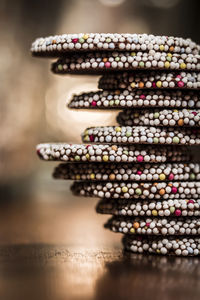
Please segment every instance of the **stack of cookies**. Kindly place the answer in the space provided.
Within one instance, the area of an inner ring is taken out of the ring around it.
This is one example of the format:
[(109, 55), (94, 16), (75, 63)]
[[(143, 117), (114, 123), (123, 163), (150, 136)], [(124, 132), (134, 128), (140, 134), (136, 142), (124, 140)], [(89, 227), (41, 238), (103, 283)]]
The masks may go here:
[(122, 110), (117, 117), (118, 126), (107, 126), (87, 128), (82, 135), (83, 144), (76, 145), (68, 144), (39, 144), (37, 150), (40, 157), (45, 160), (59, 160), (64, 162), (57, 167), (53, 174), (55, 178), (76, 180), (72, 186), (72, 190), (76, 195), (97, 197), (101, 199), (97, 206), (97, 212), (113, 215), (104, 226), (110, 230), (124, 234), (123, 243), (125, 249), (134, 252), (144, 253), (169, 254), (181, 256), (195, 256), (200, 254), (200, 165), (192, 161), (191, 146), (200, 144), (200, 58), (199, 54), (200, 46), (188, 39), (162, 36), (127, 34), (67, 34), (37, 39), (32, 46), (32, 53), (36, 56), (58, 57), (57, 61), (52, 64), (52, 71), (57, 74), (93, 74), (102, 76), (99, 81), (99, 91), (75, 95), (68, 106), (74, 109), (118, 109)]

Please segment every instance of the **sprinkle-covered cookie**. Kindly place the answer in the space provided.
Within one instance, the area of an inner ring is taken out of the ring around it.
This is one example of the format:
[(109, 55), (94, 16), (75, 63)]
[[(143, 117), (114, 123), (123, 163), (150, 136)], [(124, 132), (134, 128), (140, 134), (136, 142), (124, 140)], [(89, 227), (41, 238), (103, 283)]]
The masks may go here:
[[(186, 54), (176, 54), (157, 52), (152, 50), (147, 53), (143, 52), (89, 52), (69, 55), (58, 59), (55, 63), (52, 64), (52, 71), (57, 74), (87, 74), (91, 73), (96, 75), (111, 71), (140, 70), (175, 70), (200, 71), (200, 55)], [(169, 56), (170, 58), (170, 63), (169, 60)]]
[(56, 167), (53, 174), (54, 178), (62, 179), (79, 180), (87, 180), (91, 181), (95, 180), (110, 181), (172, 181), (177, 181), (200, 180), (200, 165), (191, 163), (187, 164), (180, 163), (166, 164), (155, 164), (149, 163), (144, 164), (114, 163), (107, 164), (103, 163), (85, 163), (68, 163), (67, 164), (63, 163)]
[(162, 236), (168, 235), (172, 236), (173, 235), (200, 235), (200, 218), (193, 217), (189, 218), (185, 218), (181, 217), (177, 218), (171, 217), (166, 218), (152, 217), (118, 217), (114, 216), (105, 224), (105, 228), (108, 228), (114, 232), (118, 232), (132, 235), (136, 234), (149, 235), (164, 235)]
[(188, 127), (200, 127), (200, 110), (192, 110), (184, 109), (174, 110), (166, 109), (162, 110), (158, 109), (146, 109), (136, 110), (130, 109), (128, 110), (124, 110), (118, 114), (117, 118), (117, 122), (121, 125), (126, 126), (157, 126)]
[(157, 254), (164, 255), (187, 256), (196, 256), (200, 254), (200, 237), (189, 237), (191, 236), (183, 237), (179, 236), (179, 237), (175, 236), (175, 237), (171, 236), (163, 237), (165, 238), (154, 236), (136, 236), (124, 235), (123, 241), (124, 249), (131, 252), (136, 253)]
[(43, 38), (38, 38), (32, 43), (31, 50), (34, 56), (49, 56), (47, 57), (61, 56), (66, 53), (72, 52), (93, 51), (103, 51), (121, 50), (148, 52), (151, 50), (163, 52), (187, 54), (193, 53), (194, 54), (198, 54), (200, 50), (200, 46), (198, 45), (190, 39), (184, 39), (179, 37), (167, 36), (159, 36), (143, 34), (132, 34), (104, 33), (80, 33), (76, 34), (68, 34), (56, 35)]
[(86, 129), (83, 133), (82, 138), (83, 142), (90, 143), (101, 143), (132, 144), (161, 144), (184, 145), (200, 145), (200, 129), (184, 128), (171, 128), (166, 127), (162, 128), (154, 127), (138, 126), (134, 127), (128, 126), (103, 126), (101, 127), (91, 127)]
[(89, 197), (87, 196), (103, 198), (126, 199), (174, 199), (187, 199), (189, 198), (194, 199), (198, 199), (200, 195), (200, 182), (150, 182), (146, 183), (136, 182), (111, 182), (95, 181), (91, 182), (85, 181), (79, 182), (74, 182), (71, 188), (74, 194)]
[(99, 89), (110, 90), (124, 89), (127, 90), (132, 91), (135, 89), (195, 89), (200, 89), (200, 73), (192, 72), (172, 72), (160, 71), (154, 72), (156, 71), (145, 72), (140, 71), (136, 72), (130, 72), (114, 73), (107, 75), (106, 74), (101, 77), (99, 81)]
[(77, 144), (55, 143), (45, 143), (37, 145), (37, 153), (41, 159), (48, 161), (57, 160), (55, 161), (84, 162), (140, 162), (138, 163), (147, 162), (185, 162), (191, 160), (191, 155), (190, 150), (186, 147), (165, 146), (160, 146), (158, 150), (154, 145), (146, 145), (145, 148), (140, 145), (121, 146), (117, 145), (98, 145)]
[(186, 217), (186, 216), (190, 217), (194, 216), (195, 217), (200, 216), (200, 200), (190, 199), (185, 200), (179, 199), (173, 199), (160, 201), (158, 200), (140, 200), (134, 201), (123, 199), (104, 199), (99, 201), (96, 208), (96, 212), (103, 214), (109, 214), (119, 216), (128, 216), (128, 217), (132, 216), (137, 217), (135, 216), (157, 217), (155, 216), (162, 217)]
[(131, 91), (125, 90), (105, 91), (99, 91), (86, 93), (82, 93), (78, 95), (74, 95), (68, 106), (69, 108), (82, 109), (106, 109), (137, 108), (151, 107), (182, 108), (200, 108), (200, 96), (199, 92), (193, 91), (170, 90), (166, 91), (166, 90), (161, 91), (157, 90), (137, 90)]

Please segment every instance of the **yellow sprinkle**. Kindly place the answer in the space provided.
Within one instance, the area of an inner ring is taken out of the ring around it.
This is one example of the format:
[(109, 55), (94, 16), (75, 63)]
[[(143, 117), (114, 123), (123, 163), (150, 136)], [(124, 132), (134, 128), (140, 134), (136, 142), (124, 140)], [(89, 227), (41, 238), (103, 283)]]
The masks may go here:
[(157, 81), (156, 84), (156, 85), (159, 89), (162, 85), (162, 82), (161, 81)]
[(88, 130), (85, 130), (84, 133), (86, 135), (88, 135)]
[(76, 180), (80, 180), (80, 175), (76, 175)]
[(106, 161), (104, 162), (108, 161), (108, 156), (106, 155), (103, 156), (103, 161)]
[(91, 176), (90, 177), (91, 179), (95, 179), (95, 174), (93, 173), (89, 175)]
[(161, 173), (163, 174), (160, 174), (159, 178), (161, 179), (159, 180), (165, 180), (166, 177), (165, 174)]
[(135, 52), (131, 52), (131, 56), (136, 56), (136, 53)]
[(167, 60), (165, 63), (165, 68), (169, 68), (170, 66), (170, 64)]
[(156, 210), (152, 210), (152, 214), (153, 216), (157, 216), (158, 214)]
[(85, 135), (84, 137), (84, 141), (88, 141), (89, 143), (90, 140), (89, 135)]
[(133, 82), (129, 85), (133, 88), (135, 88), (135, 83)]
[(121, 127), (117, 127), (115, 128), (116, 132), (121, 132)]
[(160, 250), (158, 249), (155, 251), (158, 253), (160, 253)]
[(186, 68), (186, 64), (185, 63), (181, 63), (180, 66), (181, 69), (185, 69)]
[(90, 155), (88, 153), (85, 155), (88, 160), (90, 157)]
[(170, 53), (168, 53), (167, 56), (172, 57), (172, 54)]
[(135, 233), (135, 229), (133, 228), (131, 228), (130, 231), (131, 233)]
[(128, 189), (125, 185), (123, 188), (122, 186), (122, 192), (125, 193), (129, 190)]
[(88, 36), (90, 35), (84, 34), (83, 38), (86, 40), (90, 37)]
[(164, 45), (160, 45), (159, 49), (160, 47), (160, 51), (164, 51), (165, 48)]

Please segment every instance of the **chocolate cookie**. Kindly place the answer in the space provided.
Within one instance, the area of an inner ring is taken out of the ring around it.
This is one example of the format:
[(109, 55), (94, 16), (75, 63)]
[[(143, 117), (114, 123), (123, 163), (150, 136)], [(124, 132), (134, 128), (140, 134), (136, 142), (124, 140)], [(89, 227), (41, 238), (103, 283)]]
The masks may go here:
[(140, 145), (132, 145), (126, 146), (112, 145), (78, 144), (54, 143), (45, 143), (43, 144), (39, 144), (36, 149), (39, 157), (47, 161), (58, 160), (58, 161), (83, 162), (141, 162), (172, 162), (170, 161), (179, 162), (183, 162), (190, 161), (191, 157), (190, 150), (186, 147), (165, 146), (160, 146), (158, 150), (154, 145), (146, 145), (145, 148)]
[(106, 183), (102, 181), (89, 182), (87, 181), (83, 181), (79, 182), (74, 182), (71, 188), (74, 194), (84, 196), (88, 196), (102, 198), (110, 198), (119, 199), (117, 198), (126, 199), (160, 199), (187, 199), (188, 197), (194, 199), (198, 199), (200, 195), (200, 182), (194, 182), (196, 181), (188, 182), (150, 182), (146, 183), (136, 182), (110, 182), (112, 181)]
[(189, 218), (185, 218), (181, 217), (177, 218), (173, 217), (164, 218), (156, 217), (131, 217), (133, 218), (127, 217), (118, 217), (114, 216), (105, 224), (105, 228), (108, 228), (114, 232), (118, 232), (131, 235), (137, 234), (148, 235), (164, 235), (162, 236), (169, 235), (171, 236), (176, 235), (189, 235), (194, 236), (200, 234), (200, 218), (193, 217)]
[(135, 216), (156, 217), (156, 216), (163, 217), (186, 217), (186, 216), (190, 217), (194, 216), (195, 217), (200, 216), (200, 200), (190, 199), (185, 200), (179, 199), (161, 200), (163, 201), (155, 200), (137, 200), (133, 201), (124, 199), (103, 199), (98, 202), (96, 209), (98, 213), (105, 214), (110, 214), (118, 216), (126, 216), (130, 217), (132, 216), (137, 217)]
[(178, 237), (168, 236), (163, 238), (155, 236), (132, 236), (126, 235), (123, 239), (123, 243), (125, 250), (130, 251), (134, 253), (138, 253), (157, 254), (164, 255), (187, 256), (198, 256), (200, 252), (200, 237), (191, 237), (189, 236), (185, 237), (180, 236)]
[(136, 110), (130, 109), (128, 110), (124, 110), (118, 114), (117, 118), (117, 122), (121, 125), (126, 126), (159, 126), (184, 127), (200, 127), (200, 110), (195, 110), (181, 109), (177, 110), (163, 109), (164, 110), (158, 109), (144, 109)]
[(82, 93), (78, 95), (74, 95), (73, 97), (68, 105), (69, 108), (82, 109), (111, 109), (134, 108), (154, 107), (179, 108), (200, 108), (200, 96), (199, 92), (193, 91), (170, 90), (166, 91), (166, 90), (161, 91), (157, 90), (137, 90), (129, 92), (128, 90), (121, 90), (109, 91), (103, 90), (105, 91), (99, 91), (86, 93)]
[(107, 75), (106, 74), (101, 77), (99, 81), (99, 88), (106, 90), (115, 90), (120, 89), (132, 91), (135, 89), (155, 89), (153, 90), (160, 89), (200, 89), (200, 73), (194, 72), (186, 72), (184, 71), (180, 72), (152, 71), (148, 72), (142, 71), (136, 72), (129, 72), (115, 73)]
[(111, 163), (105, 164), (104, 162), (100, 163), (84, 163), (63, 163), (56, 167), (53, 174), (54, 178), (62, 179), (79, 180), (87, 180), (94, 181), (92, 180), (111, 181), (173, 181), (177, 181), (200, 180), (200, 165), (191, 163), (187, 164), (180, 163), (166, 164), (163, 163), (159, 164), (146, 163), (144, 164), (139, 163), (135, 164), (123, 163)]
[(134, 127), (128, 126), (103, 126), (101, 127), (91, 127), (86, 129), (83, 133), (82, 138), (83, 142), (99, 143), (134, 144), (160, 144), (183, 145), (200, 145), (200, 129), (184, 128), (174, 128), (166, 127), (162, 128), (154, 127), (138, 126)]

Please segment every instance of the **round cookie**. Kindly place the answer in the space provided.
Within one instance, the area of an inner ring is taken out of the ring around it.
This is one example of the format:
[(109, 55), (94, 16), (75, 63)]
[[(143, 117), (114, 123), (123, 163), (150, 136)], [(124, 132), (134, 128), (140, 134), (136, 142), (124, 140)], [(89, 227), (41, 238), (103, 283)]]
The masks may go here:
[(155, 89), (153, 90), (160, 89), (200, 89), (200, 73), (192, 72), (172, 72), (160, 71), (155, 72), (155, 71), (146, 72), (142, 71), (137, 72), (131, 72), (115, 73), (107, 75), (104, 75), (100, 78), (98, 88), (105, 90), (114, 90), (121, 89), (131, 91), (135, 89)]
[(200, 129), (186, 128), (174, 128), (166, 127), (162, 128), (154, 127), (138, 126), (134, 127), (128, 126), (103, 126), (101, 127), (92, 127), (88, 128), (83, 132), (82, 137), (82, 141), (86, 143), (101, 143), (132, 144), (149, 144), (188, 145), (200, 145)]
[(104, 226), (108, 228), (114, 232), (118, 232), (120, 233), (134, 235), (134, 234), (149, 235), (164, 235), (162, 236), (169, 235), (171, 236), (176, 235), (200, 235), (200, 218), (193, 217), (189, 218), (188, 217), (184, 218), (183, 217), (177, 218), (171, 217), (167, 218), (151, 217), (131, 217), (133, 218), (125, 217), (117, 217), (115, 216), (110, 219), (107, 222)]
[(182, 199), (164, 200), (160, 201), (156, 200), (146, 200), (148, 201), (142, 200), (134, 201), (123, 199), (104, 199), (99, 201), (96, 208), (96, 212), (103, 214), (112, 214), (112, 215), (129, 217), (134, 216), (134, 217), (138, 216), (153, 217), (157, 216), (162, 217), (200, 217), (200, 200), (191, 199), (183, 200)]
[[(175, 70), (200, 71), (200, 55), (186, 54), (176, 54), (157, 52), (151, 49), (148, 53), (142, 52), (95, 52), (77, 53), (73, 53), (64, 57), (60, 58), (54, 63), (52, 65), (52, 71), (57, 74), (97, 74), (95, 75), (106, 73), (110, 71), (141, 70)], [(170, 63), (168, 58), (170, 57)]]
[(71, 189), (75, 195), (88, 196), (101, 198), (128, 199), (164, 199), (188, 199), (186, 198), (198, 199), (200, 195), (200, 182), (150, 182), (146, 183), (136, 182), (110, 182), (96, 181), (94, 182), (82, 181), (80, 182), (74, 182)]
[(111, 109), (134, 108), (154, 107), (179, 108), (200, 108), (200, 97), (199, 92), (194, 91), (172, 90), (164, 91), (156, 90), (135, 90), (130, 92), (127, 90), (119, 90), (111, 91), (106, 90), (100, 91), (86, 93), (82, 93), (78, 95), (74, 95), (73, 97), (68, 105), (69, 108), (82, 109)]
[(159, 36), (143, 34), (139, 34), (98, 33), (81, 33), (77, 34), (68, 34), (56, 35), (43, 38), (37, 38), (32, 44), (31, 48), (31, 52), (36, 56), (45, 56), (50, 57), (61, 56), (66, 53), (72, 52), (93, 51), (103, 51), (121, 50), (149, 52), (150, 50), (173, 53), (189, 54), (191, 53), (198, 54), (200, 50), (200, 46), (198, 45), (189, 38), (185, 39), (179, 37), (167, 36)]
[(157, 164), (147, 163), (143, 164), (139, 163), (135, 164), (125, 163), (107, 163), (109, 164), (101, 163), (85, 163), (63, 163), (56, 167), (53, 174), (54, 178), (60, 179), (79, 180), (87, 180), (94, 181), (92, 180), (111, 181), (175, 181), (200, 180), (200, 165), (192, 163), (186, 164), (181, 163), (167, 164)]
[(200, 127), (200, 110), (190, 110), (186, 109), (178, 110), (163, 109), (165, 110), (157, 109), (146, 109), (136, 110), (131, 109), (127, 110), (124, 110), (117, 115), (117, 121), (120, 125), (125, 126), (159, 126), (186, 127)]
[[(183, 256), (199, 256), (200, 252), (200, 237), (191, 237), (190, 236), (184, 237), (180, 236), (178, 237), (168, 236), (163, 238), (155, 236), (134, 236), (124, 235), (123, 241), (124, 249), (131, 252), (136, 253), (153, 254)], [(179, 266), (180, 269), (180, 263)]]
[(164, 162), (168, 161), (183, 162), (191, 160), (191, 155), (190, 150), (186, 147), (164, 146), (160, 146), (158, 150), (157, 147), (149, 145), (144, 147), (140, 145), (135, 146), (135, 145), (124, 146), (114, 145), (100, 145), (77, 144), (55, 143), (45, 143), (43, 144), (39, 144), (36, 149), (39, 157), (44, 160), (48, 161), (57, 160), (55, 161), (86, 162), (142, 162)]

